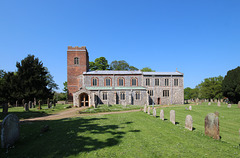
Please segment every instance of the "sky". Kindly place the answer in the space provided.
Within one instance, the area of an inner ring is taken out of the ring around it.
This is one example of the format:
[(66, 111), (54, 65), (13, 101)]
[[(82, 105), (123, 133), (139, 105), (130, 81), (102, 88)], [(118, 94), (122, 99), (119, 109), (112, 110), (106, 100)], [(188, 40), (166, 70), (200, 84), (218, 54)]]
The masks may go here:
[(184, 88), (189, 87), (193, 88), (204, 80), (204, 78), (215, 77), (220, 75), (225, 76), (229, 70), (233, 69), (240, 66), (240, 0), (143, 0), (67, 0), (43, 0), (39, 1), (29, 0), (0, 0), (0, 69), (7, 71), (16, 71), (16, 62), (19, 62), (29, 54), (34, 55), (39, 58), (48, 69), (53, 78), (60, 88), (58, 91), (62, 91), (63, 87), (63, 82), (67, 81), (67, 46), (86, 46), (89, 53), (89, 60), (92, 61), (99, 57), (104, 57), (108, 60), (109, 64), (115, 60), (124, 60), (131, 65), (140, 69), (144, 67), (149, 67), (158, 72), (173, 72), (177, 70), (184, 73)]

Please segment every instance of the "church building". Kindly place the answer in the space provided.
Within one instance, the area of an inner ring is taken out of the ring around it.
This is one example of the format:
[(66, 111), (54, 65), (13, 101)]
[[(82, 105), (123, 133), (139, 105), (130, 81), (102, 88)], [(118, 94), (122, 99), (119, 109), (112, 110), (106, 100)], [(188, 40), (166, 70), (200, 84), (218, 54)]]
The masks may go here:
[(137, 71), (119, 71), (109, 70), (93, 71), (89, 71), (89, 57), (88, 52), (85, 46), (81, 47), (75, 46), (77, 47), (68, 46), (67, 55), (67, 74), (68, 92), (68, 96), (69, 102), (72, 102), (75, 107), (88, 106), (94, 106), (98, 104), (111, 104), (134, 105), (150, 105), (154, 104), (157, 105), (180, 104), (184, 104), (184, 88), (183, 73), (178, 71), (174, 72), (143, 72), (139, 70)]

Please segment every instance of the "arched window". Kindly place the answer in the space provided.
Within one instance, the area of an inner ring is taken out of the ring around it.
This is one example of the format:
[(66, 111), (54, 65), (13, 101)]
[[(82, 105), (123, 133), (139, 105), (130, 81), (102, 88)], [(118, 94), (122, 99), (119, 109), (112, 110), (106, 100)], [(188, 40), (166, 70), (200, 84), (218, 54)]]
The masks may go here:
[(112, 78), (105, 78), (105, 86), (112, 86), (111, 79)]
[(131, 86), (137, 86), (138, 85), (137, 82), (137, 78), (131, 78)]
[(76, 57), (74, 59), (74, 64), (77, 65), (79, 64), (79, 59), (80, 58)]
[(92, 78), (92, 86), (98, 86), (98, 78)]
[(119, 78), (118, 81), (118, 86), (124, 86), (125, 85), (124, 80), (124, 78)]

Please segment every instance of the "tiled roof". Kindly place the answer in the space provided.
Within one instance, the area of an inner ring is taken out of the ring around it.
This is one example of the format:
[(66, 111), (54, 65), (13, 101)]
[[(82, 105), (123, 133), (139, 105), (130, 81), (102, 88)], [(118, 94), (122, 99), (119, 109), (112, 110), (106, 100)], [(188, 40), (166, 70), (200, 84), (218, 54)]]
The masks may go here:
[(143, 75), (183, 75), (183, 73), (181, 73), (177, 71), (178, 72), (143, 72)]
[(137, 87), (139, 86), (133, 87), (123, 87), (125, 86), (121, 87), (113, 87), (115, 88), (111, 87), (101, 87), (94, 86), (90, 87), (86, 87), (87, 90), (114, 90), (112, 89), (121, 90), (132, 90), (130, 89), (137, 90), (144, 90), (147, 88), (141, 87)]

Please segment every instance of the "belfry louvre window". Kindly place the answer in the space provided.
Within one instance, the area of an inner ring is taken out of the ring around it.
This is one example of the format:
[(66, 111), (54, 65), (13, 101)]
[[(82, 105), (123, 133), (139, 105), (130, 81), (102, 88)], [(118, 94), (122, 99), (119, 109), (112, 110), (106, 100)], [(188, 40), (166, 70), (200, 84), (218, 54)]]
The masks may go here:
[(125, 92), (120, 92), (120, 100), (125, 100)]
[(105, 91), (103, 94), (103, 100), (107, 100), (107, 93)]
[(155, 86), (159, 86), (159, 79), (155, 79)]
[(132, 81), (132, 86), (136, 86), (137, 85), (136, 82), (137, 82), (135, 78), (133, 78)]
[(77, 65), (79, 64), (79, 59), (80, 58), (76, 57), (74, 59), (74, 64)]
[(97, 86), (97, 80), (98, 79), (94, 78), (92, 80), (92, 86)]
[(150, 79), (148, 77), (146, 80), (146, 86), (150, 86)]
[(136, 92), (136, 100), (140, 100), (140, 92)]
[(169, 90), (163, 90), (163, 97), (169, 97)]
[(178, 86), (178, 79), (174, 79), (174, 86)]
[(124, 85), (124, 81), (123, 78), (120, 78), (119, 81), (119, 86), (123, 86)]
[(106, 86), (110, 86), (111, 85), (111, 81), (108, 77), (105, 81), (106, 82)]
[(169, 79), (165, 79), (165, 86), (169, 86)]

